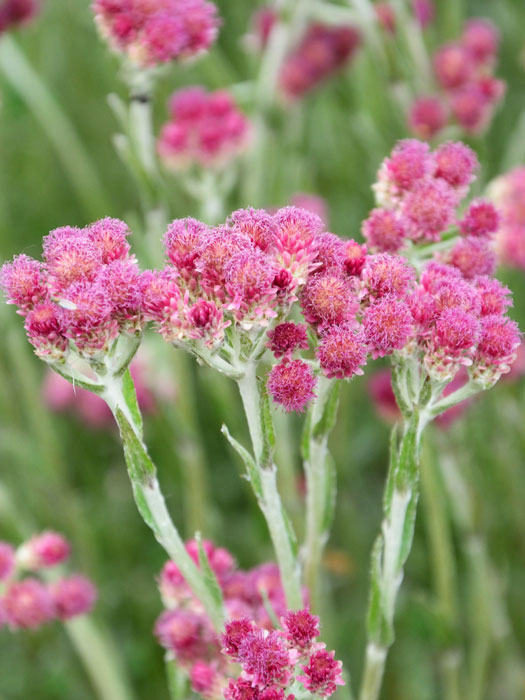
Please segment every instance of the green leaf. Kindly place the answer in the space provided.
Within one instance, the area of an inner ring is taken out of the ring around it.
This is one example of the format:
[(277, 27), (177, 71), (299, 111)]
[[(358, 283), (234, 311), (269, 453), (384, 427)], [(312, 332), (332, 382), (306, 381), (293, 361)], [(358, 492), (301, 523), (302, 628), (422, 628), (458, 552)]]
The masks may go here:
[(224, 423), (220, 431), (227, 438), (230, 444), (240, 456), (244, 463), (246, 468), (246, 478), (250, 481), (256, 497), (259, 501), (263, 501), (263, 492), (260, 474), (255, 461), (250, 452), (239, 443), (236, 439), (232, 437), (226, 425)]
[(401, 570), (407, 560), (410, 553), (414, 536), (418, 497), (418, 489), (416, 484), (412, 492), (410, 501), (408, 505), (405, 517), (401, 539), (399, 554), (398, 566)]
[(142, 436), (143, 427), (142, 416), (138, 404), (135, 387), (130, 371), (127, 369), (123, 375), (122, 380), (122, 393), (127, 406), (133, 418), (135, 427), (137, 425), (141, 438)]
[(160, 536), (160, 533), (158, 533), (156, 523), (154, 518), (148, 505), (141, 485), (135, 481), (132, 481), (132, 485), (135, 501), (140, 514), (147, 526), (151, 528), (154, 532)]
[(368, 608), (367, 625), (368, 636), (369, 640), (378, 643), (381, 637), (381, 630), (384, 623), (384, 619), (382, 601), (382, 594), (380, 585), (383, 549), (383, 540), (382, 535), (378, 535), (374, 544), (371, 556), (371, 564), (369, 598)]
[(398, 435), (399, 429), (397, 424), (395, 424), (392, 429), (390, 438), (389, 461), (389, 466), (383, 501), (383, 508), (386, 516), (390, 515), (390, 511), (393, 493), (395, 485), (395, 478), (398, 467)]
[(284, 523), (288, 537), (292, 553), (295, 560), (297, 560), (298, 554), (298, 543), (296, 534), (291, 521), (286, 511), (283, 506), (282, 510), (282, 514)]
[(116, 413), (116, 418), (119, 428), (124, 450), (125, 459), (132, 482), (147, 485), (150, 479), (155, 478), (156, 469), (147, 452), (144, 446), (121, 409), (117, 406)]
[(219, 608), (221, 608), (223, 604), (223, 600), (222, 591), (215, 575), (210, 565), (208, 557), (202, 544), (202, 538), (200, 532), (196, 532), (195, 537), (198, 547), (199, 564), (202, 578), (215, 604)]
[(301, 454), (303, 462), (308, 463), (310, 456), (310, 435), (313, 417), (312, 414), (312, 408), (307, 413), (305, 421), (301, 438), (301, 445), (300, 443)]
[(320, 524), (321, 532), (325, 533), (329, 533), (334, 517), (336, 501), (337, 481), (337, 475), (334, 460), (328, 451), (325, 460), (325, 478), (324, 482), (325, 492), (325, 503), (323, 517)]
[(402, 439), (399, 454), (398, 468), (395, 477), (395, 487), (401, 491), (408, 489), (412, 489), (417, 482), (419, 469), (419, 453), (418, 438), (419, 412), (416, 408), (410, 417), (407, 430)]
[(260, 381), (260, 405), (261, 427), (263, 439), (263, 449), (261, 457), (261, 465), (263, 468), (272, 464), (276, 443), (275, 432), (268, 394), (267, 391), (265, 381)]
[(313, 428), (313, 437), (316, 441), (320, 441), (328, 436), (335, 425), (339, 402), (340, 390), (342, 382), (334, 380), (333, 379), (328, 398), (326, 401), (321, 418)]

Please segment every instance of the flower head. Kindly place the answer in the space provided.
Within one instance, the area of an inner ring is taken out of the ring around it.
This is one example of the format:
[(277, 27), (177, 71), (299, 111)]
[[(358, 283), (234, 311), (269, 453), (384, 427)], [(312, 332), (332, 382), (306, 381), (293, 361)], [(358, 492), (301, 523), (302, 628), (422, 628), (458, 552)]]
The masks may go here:
[(71, 549), (69, 542), (60, 534), (52, 531), (46, 531), (32, 538), (23, 546), (24, 554), (24, 564), (33, 569), (46, 568), (55, 566), (66, 560), (69, 556)]
[(329, 652), (324, 649), (319, 649), (313, 653), (310, 657), (307, 665), (301, 667), (303, 671), (303, 675), (296, 678), (314, 695), (318, 695), (322, 697), (327, 697), (331, 695), (335, 692), (338, 685), (344, 685), (345, 683), (342, 677), (342, 662), (334, 660), (335, 652)]
[(486, 239), (470, 236), (457, 242), (448, 255), (448, 262), (453, 266), (458, 268), (466, 279), (471, 279), (479, 275), (492, 275), (496, 266), (496, 254)]
[(285, 357), (290, 357), (296, 349), (308, 349), (308, 345), (307, 330), (305, 324), (298, 324), (291, 322), (285, 322), (277, 325), (273, 330), (268, 331), (269, 341), (267, 345), (274, 354), (276, 358)]
[(409, 222), (394, 209), (380, 208), (375, 208), (370, 214), (368, 218), (363, 223), (362, 229), (363, 235), (371, 249), (380, 252), (396, 253), (403, 247), (408, 231)]
[(55, 608), (53, 599), (47, 587), (35, 578), (27, 578), (19, 582), (13, 582), (8, 585), (2, 600), (3, 611), (9, 625), (14, 628), (34, 629), (54, 618), (55, 614)]
[(128, 257), (130, 248), (127, 238), (131, 233), (127, 225), (121, 220), (107, 217), (87, 226), (86, 233), (89, 239), (101, 253), (102, 263), (107, 264), (117, 260), (124, 260)]
[(441, 179), (427, 178), (418, 181), (403, 200), (402, 211), (407, 220), (410, 237), (414, 240), (437, 241), (445, 230), (455, 222), (455, 208), (457, 204), (457, 196), (451, 186)]
[(319, 622), (319, 618), (311, 614), (307, 608), (296, 611), (289, 611), (283, 616), (282, 621), (283, 627), (287, 638), (291, 645), (301, 651), (308, 649), (314, 640), (320, 635)]
[(436, 52), (433, 62), (436, 78), (441, 86), (447, 90), (459, 88), (470, 80), (474, 74), (474, 64), (472, 56), (469, 50), (460, 43), (450, 43), (444, 45)]
[(499, 32), (492, 22), (486, 19), (476, 17), (467, 21), (464, 28), (461, 40), (464, 47), (465, 47), (476, 64), (482, 65), (493, 62), (497, 54), (499, 42)]
[(228, 220), (233, 229), (248, 237), (259, 249), (265, 252), (272, 248), (277, 229), (275, 220), (272, 215), (265, 210), (252, 208), (238, 210), (232, 213)]
[(362, 366), (366, 365), (367, 351), (365, 341), (361, 333), (351, 326), (347, 324), (339, 326), (334, 326), (327, 330), (322, 336), (316, 353), (324, 374), (329, 378), (349, 378), (355, 375), (363, 374)]
[(77, 574), (61, 579), (52, 586), (52, 593), (58, 618), (62, 620), (67, 620), (77, 616), (86, 614), (90, 612), (94, 604), (97, 597), (97, 592), (95, 587), (89, 579), (79, 574)]
[(31, 309), (37, 304), (45, 300), (48, 293), (46, 288), (43, 268), (40, 262), (23, 254), (15, 257), (11, 263), (5, 263), (0, 270), (0, 286), (7, 298), (7, 303), (16, 304), (23, 313)]
[(253, 622), (247, 618), (239, 618), (226, 623), (224, 632), (222, 639), (223, 652), (237, 660), (240, 647), (245, 640), (254, 630), (254, 626)]
[(252, 677), (252, 684), (262, 689), (271, 684), (285, 685), (290, 677), (290, 658), (282, 637), (276, 632), (267, 633), (254, 628), (241, 642), (238, 649), (238, 659), (244, 671)]
[(66, 353), (68, 346), (68, 341), (64, 333), (64, 326), (61, 319), (60, 309), (56, 304), (49, 302), (38, 304), (27, 314), (24, 327), (26, 331), (29, 342), (34, 346), (36, 354), (44, 359), (55, 360), (61, 359)]
[(481, 276), (474, 279), (474, 283), (479, 293), (481, 302), (481, 316), (495, 315), (503, 315), (513, 304), (511, 297), (510, 299), (511, 292), (509, 288), (505, 286), (498, 280), (489, 276)]
[(479, 338), (480, 328), (479, 322), (475, 315), (466, 311), (459, 307), (452, 307), (444, 310), (439, 317), (436, 322), (433, 339), (434, 347), (441, 349), (446, 355), (456, 355), (462, 351), (471, 349), (475, 346)]
[(427, 97), (420, 97), (415, 100), (411, 106), (408, 116), (408, 126), (412, 133), (418, 138), (426, 140), (431, 139), (443, 129), (447, 121), (447, 111), (441, 99), (435, 96), (429, 96)]
[(486, 236), (497, 232), (500, 220), (499, 214), (494, 205), (489, 201), (482, 199), (472, 201), (459, 224), (460, 231), (463, 235), (482, 236)]
[(287, 411), (304, 411), (309, 401), (315, 397), (314, 391), (316, 384), (316, 379), (310, 366), (301, 360), (290, 360), (274, 366), (268, 375), (268, 390), (275, 402), (280, 405)]
[(477, 158), (474, 152), (467, 146), (460, 142), (446, 142), (438, 147), (434, 153), (435, 165), (435, 176), (444, 180), (452, 187), (456, 189), (461, 193), (466, 191), (471, 182), (475, 179), (475, 172), (479, 166)]
[(361, 280), (365, 293), (372, 298), (379, 298), (392, 293), (402, 299), (414, 286), (415, 274), (413, 267), (409, 265), (403, 257), (384, 253), (367, 256), (365, 264), (361, 273)]
[(413, 333), (413, 319), (408, 304), (392, 295), (386, 295), (373, 303), (365, 310), (363, 321), (363, 332), (364, 338), (369, 345), (374, 359), (390, 354), (395, 350), (401, 350), (407, 343)]
[(355, 317), (358, 305), (354, 287), (349, 279), (336, 270), (333, 272), (329, 271), (321, 274), (315, 274), (308, 279), (301, 296), (301, 304), (306, 320), (311, 323), (324, 325), (339, 324), (350, 320)]

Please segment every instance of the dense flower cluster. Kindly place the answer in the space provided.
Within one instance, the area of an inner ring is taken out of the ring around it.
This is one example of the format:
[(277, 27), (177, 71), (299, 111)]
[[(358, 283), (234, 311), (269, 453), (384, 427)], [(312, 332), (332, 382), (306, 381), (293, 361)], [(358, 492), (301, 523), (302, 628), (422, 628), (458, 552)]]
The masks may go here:
[(9, 302), (18, 305), (20, 315), (24, 316), (27, 335), (38, 356), (51, 363), (64, 363), (73, 350), (83, 357), (92, 359), (103, 356), (120, 333), (134, 335), (141, 332), (143, 321), (141, 308), (142, 298), (139, 285), (140, 273), (134, 257), (130, 255), (127, 239), (130, 231), (122, 221), (106, 218), (82, 229), (66, 226), (53, 231), (43, 239), (43, 263), (21, 254), (3, 266), (0, 272), (0, 284)]
[(0, 541), (0, 625), (7, 624), (12, 629), (34, 629), (55, 619), (66, 620), (88, 613), (92, 608), (96, 599), (96, 589), (90, 580), (79, 574), (75, 574), (59, 578), (51, 583), (46, 583), (36, 575), (46, 569), (50, 569), (64, 562), (70, 555), (70, 546), (67, 540), (56, 532), (45, 532), (32, 538), (16, 549), (9, 543)]
[(281, 69), (280, 80), (280, 87), (284, 96), (289, 99), (299, 99), (330, 77), (350, 60), (356, 51), (360, 43), (360, 35), (357, 29), (351, 26), (332, 26), (320, 24), (312, 24), (306, 31), (298, 45), (286, 59)]
[(205, 0), (155, 0), (155, 2), (144, 2), (140, 0), (94, 0), (93, 9), (100, 32), (115, 50), (122, 52), (135, 64), (146, 67), (164, 63), (181, 58), (189, 58), (209, 49), (217, 37), (219, 22), (215, 5)]
[(496, 246), (499, 257), (505, 265), (525, 269), (525, 167), (518, 167), (496, 179), (489, 188), (489, 195), (495, 202), (501, 214), (501, 223), (497, 238)]
[(182, 89), (175, 93), (170, 100), (171, 119), (163, 126), (157, 145), (159, 156), (167, 168), (177, 171), (183, 170), (195, 164), (200, 166), (217, 168), (224, 167), (245, 148), (249, 140), (250, 128), (248, 120), (235, 104), (230, 94), (225, 90), (208, 93), (204, 88), (196, 86)]
[[(221, 653), (221, 639), (215, 632), (210, 621), (201, 605), (192, 593), (174, 562), (168, 561), (160, 574), (159, 588), (165, 609), (156, 622), (155, 633), (161, 645), (168, 650), (189, 675), (193, 690), (208, 698), (219, 698), (227, 688), (229, 679), (236, 671), (230, 657), (237, 652), (244, 634), (257, 629), (261, 636), (274, 635), (272, 617), (282, 617), (290, 638), (295, 640), (294, 644), (305, 651), (311, 648), (310, 642), (319, 632), (315, 618), (304, 613), (287, 613), (284, 593), (277, 564), (267, 563), (247, 571), (236, 568), (232, 555), (225, 549), (216, 547), (209, 541), (204, 541), (202, 545), (222, 591), (226, 612), (230, 621), (223, 641), (224, 653)], [(185, 548), (198, 566), (199, 552), (197, 542), (191, 539)]]
[(494, 77), (494, 70), (497, 58), (499, 39), (499, 33), (490, 21), (482, 18), (474, 18), (466, 22), (460, 40), (442, 45), (434, 55), (433, 64), (435, 77), (441, 91), (439, 95), (420, 96), (412, 105), (408, 118), (409, 126), (414, 134), (420, 138), (429, 139), (436, 135), (450, 120), (455, 121), (466, 133), (480, 133), (490, 122), (495, 107), (504, 95), (505, 86), (502, 81)]
[(24, 23), (32, 19), (34, 15), (38, 12), (40, 4), (38, 0), (2, 0), (0, 7), (0, 34), (5, 31)]

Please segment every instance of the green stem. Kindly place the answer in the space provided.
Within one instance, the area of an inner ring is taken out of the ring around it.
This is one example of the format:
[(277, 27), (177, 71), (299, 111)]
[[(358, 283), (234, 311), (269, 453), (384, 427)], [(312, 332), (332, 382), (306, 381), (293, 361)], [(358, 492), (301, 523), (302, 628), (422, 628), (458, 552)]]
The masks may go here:
[(302, 607), (302, 600), (300, 580), (300, 569), (294, 544), (294, 536), (289, 519), (283, 507), (277, 486), (277, 469), (271, 458), (266, 456), (265, 444), (271, 440), (267, 432), (272, 429), (263, 422), (261, 407), (261, 398), (258, 387), (255, 364), (248, 363), (243, 377), (237, 380), (242, 401), (246, 416), (255, 459), (255, 463), (260, 483), (260, 492), (257, 488), (256, 494), (259, 504), (267, 522), (280, 571), (282, 583), (289, 609), (298, 609)]
[(39, 123), (53, 145), (75, 191), (79, 201), (83, 207), (86, 215), (90, 220), (110, 211), (108, 202), (99, 181), (96, 169), (93, 165), (90, 155), (70, 121), (48, 88), (33, 68), (14, 40), (5, 33), (0, 39), (0, 69), (11, 86), (31, 109), (34, 117)]
[(331, 462), (327, 444), (336, 417), (341, 383), (333, 381), (321, 376), (318, 383), (317, 396), (312, 406), (305, 428), (303, 447), (303, 455), (307, 489), (306, 504), (305, 580), (310, 594), (313, 607), (317, 607), (318, 585), (323, 551), (328, 538), (335, 502), (335, 473)]

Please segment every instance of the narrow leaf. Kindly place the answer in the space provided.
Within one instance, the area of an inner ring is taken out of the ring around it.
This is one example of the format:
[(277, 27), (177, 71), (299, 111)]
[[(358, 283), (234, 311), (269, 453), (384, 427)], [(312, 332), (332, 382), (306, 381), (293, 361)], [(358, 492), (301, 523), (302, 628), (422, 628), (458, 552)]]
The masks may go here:
[(259, 470), (258, 470), (254, 459), (248, 450), (239, 443), (236, 439), (232, 437), (226, 425), (224, 423), (221, 430), (231, 445), (242, 459), (246, 468), (246, 476), (251, 484), (257, 499), (262, 502), (263, 496), (263, 492)]
[(210, 565), (208, 557), (202, 544), (201, 534), (198, 531), (195, 536), (198, 545), (199, 565), (203, 581), (214, 601), (215, 605), (219, 608), (221, 608), (223, 604), (223, 599), (222, 592), (216, 577)]

